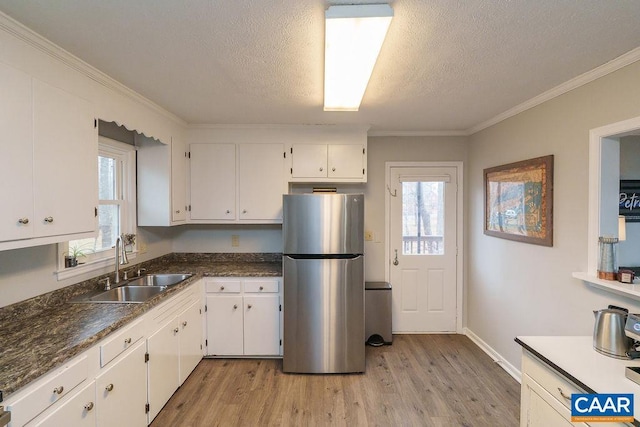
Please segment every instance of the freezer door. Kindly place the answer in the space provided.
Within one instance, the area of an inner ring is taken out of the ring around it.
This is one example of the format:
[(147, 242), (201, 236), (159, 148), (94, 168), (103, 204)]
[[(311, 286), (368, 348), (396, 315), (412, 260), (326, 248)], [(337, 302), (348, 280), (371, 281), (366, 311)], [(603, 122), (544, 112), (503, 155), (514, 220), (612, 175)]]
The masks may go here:
[(283, 226), (284, 254), (364, 254), (364, 196), (360, 194), (296, 194), (283, 196)]
[(296, 259), (285, 255), (284, 260), (284, 338), (283, 371), (291, 373), (334, 373), (365, 372), (364, 302), (364, 256), (359, 256), (349, 259)]

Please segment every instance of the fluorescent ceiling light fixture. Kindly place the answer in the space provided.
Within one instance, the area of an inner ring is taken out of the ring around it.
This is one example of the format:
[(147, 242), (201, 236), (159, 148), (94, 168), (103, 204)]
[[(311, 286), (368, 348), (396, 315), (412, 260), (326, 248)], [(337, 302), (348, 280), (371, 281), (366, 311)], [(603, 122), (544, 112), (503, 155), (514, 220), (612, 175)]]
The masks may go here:
[(329, 7), (325, 13), (325, 70), (324, 93), (324, 111), (357, 111), (359, 107), (393, 15), (393, 9), (387, 4), (373, 4), (371, 5), (338, 5)]

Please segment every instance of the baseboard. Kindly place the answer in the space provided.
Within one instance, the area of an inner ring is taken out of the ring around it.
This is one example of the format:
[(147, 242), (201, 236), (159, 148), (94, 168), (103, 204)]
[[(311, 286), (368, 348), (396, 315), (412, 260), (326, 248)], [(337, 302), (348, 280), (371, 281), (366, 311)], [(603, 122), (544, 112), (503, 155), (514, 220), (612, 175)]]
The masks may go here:
[(466, 335), (470, 339), (488, 355), (511, 376), (517, 381), (521, 384), (521, 371), (516, 368), (490, 346), (485, 342), (478, 336), (469, 329), (465, 327), (463, 330), (464, 335)]

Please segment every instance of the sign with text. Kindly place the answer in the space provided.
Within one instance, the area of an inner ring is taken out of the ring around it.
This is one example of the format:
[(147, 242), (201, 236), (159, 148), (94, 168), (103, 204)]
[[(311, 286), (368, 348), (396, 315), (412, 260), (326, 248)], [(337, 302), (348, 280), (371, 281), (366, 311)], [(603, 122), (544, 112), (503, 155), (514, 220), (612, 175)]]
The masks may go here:
[(640, 222), (640, 180), (620, 180), (619, 203), (619, 215), (625, 216), (626, 222)]
[(634, 418), (634, 403), (633, 394), (571, 394), (571, 422), (633, 422)]

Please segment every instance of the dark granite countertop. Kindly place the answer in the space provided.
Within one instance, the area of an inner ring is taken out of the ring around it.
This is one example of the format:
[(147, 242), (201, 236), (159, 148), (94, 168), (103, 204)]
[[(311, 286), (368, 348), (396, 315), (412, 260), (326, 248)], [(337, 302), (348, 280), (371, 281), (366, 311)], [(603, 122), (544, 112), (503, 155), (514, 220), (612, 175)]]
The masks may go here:
[(139, 267), (145, 268), (147, 273), (194, 273), (192, 277), (143, 303), (137, 304), (72, 303), (71, 299), (86, 293), (100, 290), (102, 286), (98, 282), (109, 275), (104, 275), (5, 307), (0, 308), (0, 390), (4, 399), (22, 387), (91, 347), (112, 332), (122, 327), (204, 276), (237, 277), (278, 277), (282, 275), (281, 254), (193, 254), (182, 253), (167, 255), (144, 263), (127, 265), (127, 270), (135, 270)]

